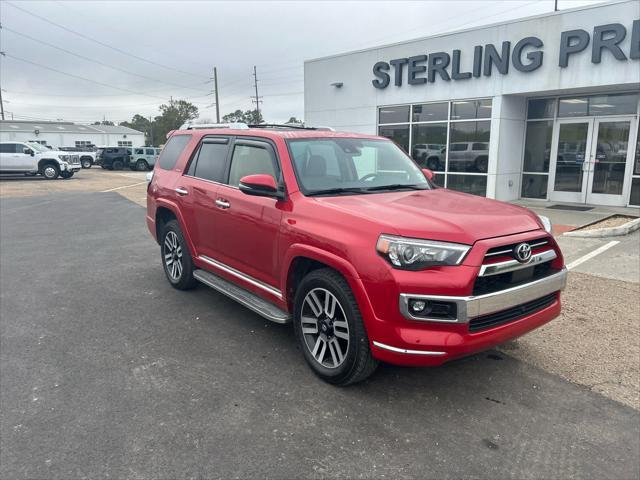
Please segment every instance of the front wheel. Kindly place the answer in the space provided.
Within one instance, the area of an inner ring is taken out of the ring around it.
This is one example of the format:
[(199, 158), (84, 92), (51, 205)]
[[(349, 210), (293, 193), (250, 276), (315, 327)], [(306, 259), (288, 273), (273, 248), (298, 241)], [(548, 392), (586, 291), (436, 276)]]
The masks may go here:
[(55, 180), (60, 175), (60, 171), (58, 166), (57, 165), (53, 163), (48, 163), (50, 164), (47, 164), (42, 168), (41, 173), (45, 179), (50, 180)]
[(115, 170), (122, 170), (124, 166), (124, 163), (120, 160), (114, 160), (112, 164), (112, 169)]
[(148, 165), (146, 161), (141, 159), (136, 162), (135, 167), (137, 171), (147, 171), (148, 169)]
[(85, 169), (90, 169), (92, 165), (92, 161), (89, 159), (82, 159), (81, 162), (81, 167)]
[(161, 239), (161, 248), (162, 260), (165, 273), (170, 284), (175, 288), (181, 290), (186, 290), (196, 287), (197, 281), (193, 276), (194, 265), (187, 245), (177, 220), (171, 220), (165, 226)]
[(295, 333), (306, 361), (317, 376), (329, 383), (344, 386), (362, 381), (372, 374), (379, 362), (371, 355), (369, 342), (356, 300), (346, 280), (338, 273), (330, 269), (320, 269), (312, 272), (303, 279), (296, 293), (295, 301), (294, 324)]

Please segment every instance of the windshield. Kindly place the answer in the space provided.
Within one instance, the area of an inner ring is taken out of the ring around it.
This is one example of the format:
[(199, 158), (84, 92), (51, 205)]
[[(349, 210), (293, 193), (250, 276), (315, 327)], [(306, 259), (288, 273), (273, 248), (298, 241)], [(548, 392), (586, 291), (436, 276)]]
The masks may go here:
[(389, 190), (430, 189), (430, 185), (417, 165), (396, 145), (392, 141), (383, 140), (348, 138), (307, 138), (287, 140), (297, 178), (302, 192), (306, 195), (371, 193)]
[(41, 153), (42, 152), (48, 151), (49, 150), (45, 147), (35, 142), (27, 142), (28, 146), (33, 149), (33, 150)]

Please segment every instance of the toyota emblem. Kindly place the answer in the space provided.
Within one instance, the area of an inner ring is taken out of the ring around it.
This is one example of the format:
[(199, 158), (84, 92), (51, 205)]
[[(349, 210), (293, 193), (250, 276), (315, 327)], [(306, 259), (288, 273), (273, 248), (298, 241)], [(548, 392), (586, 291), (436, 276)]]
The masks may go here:
[(514, 250), (516, 260), (522, 263), (526, 263), (530, 261), (532, 253), (531, 246), (527, 243), (521, 243), (516, 246)]

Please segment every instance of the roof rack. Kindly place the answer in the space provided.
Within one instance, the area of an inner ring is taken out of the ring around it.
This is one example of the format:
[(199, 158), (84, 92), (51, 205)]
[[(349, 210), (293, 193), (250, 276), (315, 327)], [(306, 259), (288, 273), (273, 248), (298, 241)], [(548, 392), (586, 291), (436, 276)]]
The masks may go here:
[(249, 127), (246, 123), (238, 122), (232, 123), (216, 123), (198, 124), (194, 124), (186, 123), (181, 126), (180, 130), (205, 129), (221, 128), (236, 129), (248, 129)]
[(313, 130), (334, 131), (334, 129), (330, 127), (316, 127), (308, 126), (297, 124), (283, 124), (265, 123), (260, 124), (251, 124), (247, 126), (250, 128), (272, 128), (277, 129), (279, 128), (284, 129), (307, 130)]

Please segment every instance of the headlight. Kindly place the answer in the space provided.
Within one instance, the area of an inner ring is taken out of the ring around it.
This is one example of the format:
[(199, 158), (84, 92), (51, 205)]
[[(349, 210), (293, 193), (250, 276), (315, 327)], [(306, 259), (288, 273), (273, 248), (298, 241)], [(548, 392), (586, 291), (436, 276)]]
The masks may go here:
[(551, 233), (552, 231), (552, 224), (549, 218), (545, 216), (539, 215), (538, 216), (540, 220), (543, 225), (546, 232)]
[(381, 235), (378, 240), (376, 248), (378, 252), (392, 264), (395, 268), (409, 270), (420, 270), (431, 266), (448, 265), (458, 265), (463, 259), (471, 247), (467, 245), (419, 239), (413, 239), (388, 235)]

